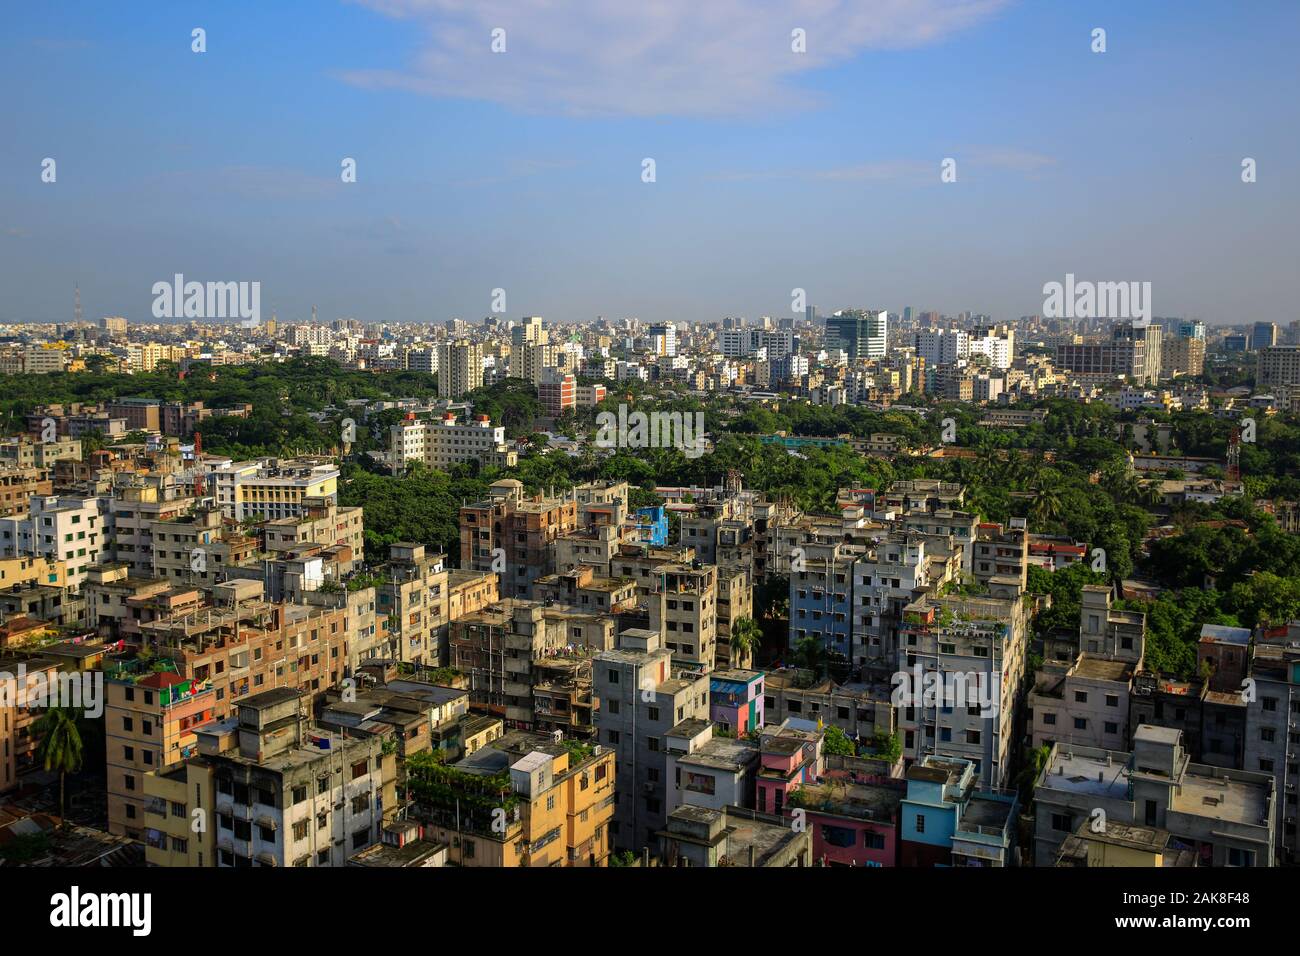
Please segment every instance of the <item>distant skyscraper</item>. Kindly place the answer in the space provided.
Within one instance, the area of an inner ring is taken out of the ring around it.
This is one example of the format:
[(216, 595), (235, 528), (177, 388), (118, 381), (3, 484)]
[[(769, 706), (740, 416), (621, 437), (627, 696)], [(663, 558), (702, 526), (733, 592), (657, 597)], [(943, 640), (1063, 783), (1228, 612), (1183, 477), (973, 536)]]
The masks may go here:
[(1253, 327), (1251, 338), (1251, 349), (1256, 350), (1277, 346), (1277, 326), (1271, 322), (1256, 322)]
[(827, 317), (825, 344), (828, 349), (842, 349), (847, 355), (850, 362), (885, 356), (887, 337), (887, 311), (841, 310)]
[(483, 352), (480, 344), (464, 340), (443, 344), (439, 347), (438, 368), (438, 386), (439, 396), (444, 398), (459, 399), (468, 392), (481, 386), (483, 377)]
[(677, 330), (675, 325), (671, 323), (658, 323), (648, 326), (648, 336), (650, 340), (650, 351), (656, 355), (671, 357), (676, 356), (677, 340)]

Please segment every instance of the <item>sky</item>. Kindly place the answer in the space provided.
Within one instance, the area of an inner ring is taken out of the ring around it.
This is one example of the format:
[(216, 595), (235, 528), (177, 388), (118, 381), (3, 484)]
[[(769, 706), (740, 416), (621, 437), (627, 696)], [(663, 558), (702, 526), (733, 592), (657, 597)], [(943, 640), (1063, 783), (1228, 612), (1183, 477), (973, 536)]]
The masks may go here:
[[(1300, 226), (1299, 4), (1291, 0), (1119, 0), (655, 0), (344, 0), (117, 3), (53, 1), (0, 8), (0, 322), (71, 320), (76, 285), (88, 320), (111, 314), (152, 322), (153, 284), (171, 279), (260, 282), (262, 316), (380, 321), (481, 320), (502, 288), (506, 318), (715, 321), (725, 316), (791, 315), (795, 288), (823, 313), (846, 307), (982, 312), (1004, 319), (1043, 311), (1043, 285), (1071, 273), (1083, 281), (1151, 281), (1154, 314), (1225, 323), (1297, 319), (1296, 237)], [(1256, 182), (1242, 182), (1243, 159), (1255, 160)], [(344, 160), (356, 161), (356, 182), (343, 182)], [(194, 29), (205, 30), (206, 51), (194, 53)], [(44, 160), (54, 159), (55, 182), (42, 181)], [(941, 177), (945, 159), (955, 160), (955, 182)], [(1105, 52), (1094, 52), (1094, 30), (1105, 30)]]

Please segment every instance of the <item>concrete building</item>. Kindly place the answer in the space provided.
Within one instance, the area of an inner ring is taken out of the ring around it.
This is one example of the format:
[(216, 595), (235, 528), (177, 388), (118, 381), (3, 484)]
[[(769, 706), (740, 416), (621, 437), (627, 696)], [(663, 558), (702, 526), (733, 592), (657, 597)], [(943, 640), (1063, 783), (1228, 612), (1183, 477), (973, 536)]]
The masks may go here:
[(663, 865), (671, 867), (799, 867), (812, 865), (812, 846), (809, 831), (797, 831), (780, 817), (732, 807), (719, 810), (683, 805), (667, 818), (665, 827), (656, 834), (656, 843)]
[(616, 791), (617, 807), (612, 824), (614, 846), (619, 849), (639, 850), (644, 846), (654, 846), (666, 823), (668, 791), (666, 735), (686, 719), (707, 720), (709, 707), (708, 678), (702, 674), (679, 676), (673, 671), (673, 653), (661, 645), (658, 633), (637, 628), (620, 633), (617, 649), (597, 654), (593, 663), (595, 696), (602, 702), (596, 717), (598, 743), (616, 754), (617, 782)]
[(1053, 866), (1066, 839), (1075, 833), (1081, 821), (1102, 819), (1106, 824), (1134, 824), (1168, 830), (1177, 848), (1191, 850), (1202, 866), (1273, 866), (1274, 858), (1275, 782), (1270, 774), (1227, 770), (1192, 763), (1181, 744), (1181, 731), (1143, 724), (1135, 731), (1132, 751), (1120, 752), (1056, 743), (1034, 790), (1034, 865)]
[(673, 654), (674, 664), (708, 673), (713, 670), (716, 654), (717, 630), (717, 568), (710, 565), (663, 564), (656, 568), (651, 593), (647, 599), (649, 610), (649, 628), (660, 635), (663, 646)]
[(1300, 787), (1300, 763), (1295, 750), (1296, 740), (1300, 738), (1300, 648), (1296, 645), (1300, 636), (1300, 624), (1291, 623), (1286, 639), (1256, 643), (1250, 676), (1254, 682), (1253, 689), (1245, 691), (1247, 714), (1243, 769), (1272, 776), (1276, 798), (1274, 824), (1276, 839), (1276, 861), (1280, 866), (1300, 862), (1300, 846), (1297, 841), (1297, 791)]
[(1008, 786), (1017, 694), (1024, 673), (1028, 648), (1028, 621), (1024, 601), (982, 597), (928, 596), (906, 607), (901, 627), (895, 694), (904, 758), (913, 764), (928, 755), (969, 760), (984, 790)]
[[(425, 827), (425, 838), (450, 846), (449, 863), (464, 867), (602, 867), (608, 864), (614, 803), (615, 756), (611, 750), (524, 731), (512, 731), (448, 767), (438, 788), (423, 788), (418, 769), (414, 775), (412, 789), (416, 801), (411, 812)], [(505, 810), (504, 828), (494, 810)], [(494, 794), (490, 801), (480, 798), (486, 792)]]
[(483, 345), (466, 340), (458, 340), (439, 345), (438, 368), (438, 393), (440, 398), (459, 399), (483, 385)]
[(669, 815), (682, 804), (719, 810), (730, 806), (753, 807), (755, 792), (755, 776), (759, 762), (759, 743), (752, 739), (723, 737), (714, 737), (712, 722), (689, 717), (665, 734), (666, 757), (667, 803)]
[(1258, 391), (1277, 389), (1300, 383), (1300, 345), (1266, 347), (1258, 351), (1256, 362), (1256, 375), (1255, 386)]
[(430, 469), (444, 470), (458, 463), (476, 461), (486, 468), (513, 467), (517, 462), (517, 452), (507, 446), (504, 426), (492, 426), (489, 416), (478, 416), (471, 422), (459, 423), (454, 412), (446, 412), (438, 419), (417, 419), (413, 413), (408, 413), (407, 419), (390, 427), (389, 445), (383, 460), (393, 473), (400, 474), (412, 463), (419, 463)]
[(490, 570), (501, 574), (501, 595), (511, 597), (528, 597), (537, 578), (556, 572), (554, 542), (559, 536), (577, 530), (577, 503), (569, 498), (525, 497), (521, 483), (512, 479), (504, 479), (490, 485), (488, 499), (462, 507), (460, 513), (461, 568), (483, 571)]
[(79, 592), (90, 570), (103, 559), (106, 539), (112, 528), (112, 513), (109, 498), (101, 496), (48, 495), (30, 497), (27, 514), (0, 518), (0, 556), (40, 558), (65, 563), (67, 587), (74, 592)]
[(396, 812), (396, 755), (386, 754), (380, 737), (344, 737), (309, 725), (300, 693), (286, 688), (260, 693), (241, 702), (236, 718), (207, 725), (198, 732), (198, 751), (213, 777), (215, 864), (220, 867), (262, 866), (297, 867), (345, 866), (350, 856), (377, 842), (384, 823)]
[(337, 501), (339, 471), (334, 459), (304, 457), (289, 459), (268, 458), (257, 461), (241, 462), (211, 469), (205, 476), (207, 491), (215, 494), (218, 504), (226, 516), (237, 521), (253, 519), (268, 520), (301, 516), (312, 500)]

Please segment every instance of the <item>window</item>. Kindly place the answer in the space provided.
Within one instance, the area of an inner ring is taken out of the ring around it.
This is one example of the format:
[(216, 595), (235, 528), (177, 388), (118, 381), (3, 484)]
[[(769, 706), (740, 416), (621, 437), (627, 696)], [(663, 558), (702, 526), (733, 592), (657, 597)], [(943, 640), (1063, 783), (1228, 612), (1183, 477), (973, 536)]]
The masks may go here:
[(845, 848), (856, 846), (856, 833), (852, 828), (829, 825), (822, 825), (820, 831), (822, 840), (826, 845)]
[(309, 833), (308, 826), (308, 821), (304, 820), (293, 823), (293, 834), (295, 841), (306, 839)]
[(1051, 825), (1054, 830), (1060, 832), (1071, 832), (1073, 828), (1072, 823), (1072, 819), (1069, 814), (1053, 813), (1051, 816)]
[(917, 814), (915, 817), (915, 831), (918, 833), (925, 833), (925, 818), (923, 814)]
[(1088, 697), (1087, 693), (1083, 691), (1076, 691), (1074, 694), (1074, 698), (1077, 703), (1087, 703)]

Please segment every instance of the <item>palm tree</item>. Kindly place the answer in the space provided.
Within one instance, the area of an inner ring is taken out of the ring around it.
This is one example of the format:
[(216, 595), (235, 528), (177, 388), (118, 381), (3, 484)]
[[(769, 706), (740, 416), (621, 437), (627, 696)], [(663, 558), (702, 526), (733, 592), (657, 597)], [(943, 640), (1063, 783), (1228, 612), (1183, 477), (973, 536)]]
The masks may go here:
[(1056, 520), (1060, 515), (1063, 507), (1061, 497), (1055, 488), (1046, 484), (1041, 484), (1034, 488), (1035, 498), (1030, 510), (1030, 515), (1036, 525), (1041, 528), (1045, 525)]
[(56, 769), (59, 773), (60, 787), (59, 807), (61, 820), (65, 815), (65, 779), (67, 773), (80, 771), (82, 763), (83, 742), (76, 721), (74, 712), (71, 708), (51, 707), (44, 712), (35, 724), (35, 730), (41, 738), (37, 753), (47, 771)]
[(750, 617), (744, 617), (736, 620), (732, 625), (729, 637), (732, 663), (742, 661), (751, 656), (761, 643), (762, 631), (758, 624)]

